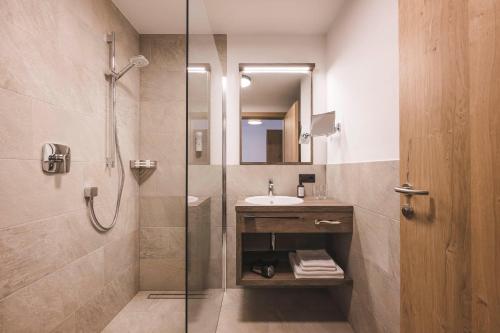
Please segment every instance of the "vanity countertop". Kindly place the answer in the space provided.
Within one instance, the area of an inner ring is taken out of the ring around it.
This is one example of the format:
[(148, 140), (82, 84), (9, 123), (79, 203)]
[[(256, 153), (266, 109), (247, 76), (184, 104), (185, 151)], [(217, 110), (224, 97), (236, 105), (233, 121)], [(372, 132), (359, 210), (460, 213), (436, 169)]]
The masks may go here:
[(303, 203), (283, 206), (273, 205), (258, 205), (249, 203), (244, 200), (240, 200), (236, 202), (235, 208), (237, 212), (322, 212), (326, 211), (333, 212), (331, 211), (340, 212), (353, 212), (353, 207), (351, 204), (347, 204), (334, 199), (329, 198), (325, 200), (320, 200), (312, 198), (305, 198)]
[(207, 202), (210, 200), (210, 197), (197, 197), (198, 200), (197, 200), (193, 202), (188, 203), (188, 208), (198, 207)]

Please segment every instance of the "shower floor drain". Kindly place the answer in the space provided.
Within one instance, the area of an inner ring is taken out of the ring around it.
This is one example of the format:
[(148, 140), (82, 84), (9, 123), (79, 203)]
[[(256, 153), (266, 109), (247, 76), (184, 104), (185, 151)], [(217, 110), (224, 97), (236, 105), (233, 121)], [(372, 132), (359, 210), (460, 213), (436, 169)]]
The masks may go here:
[[(187, 295), (183, 292), (165, 292), (163, 293), (152, 293), (148, 294), (147, 298), (150, 299), (185, 299)], [(207, 298), (207, 294), (202, 292), (192, 292), (188, 294), (188, 299), (205, 299)]]

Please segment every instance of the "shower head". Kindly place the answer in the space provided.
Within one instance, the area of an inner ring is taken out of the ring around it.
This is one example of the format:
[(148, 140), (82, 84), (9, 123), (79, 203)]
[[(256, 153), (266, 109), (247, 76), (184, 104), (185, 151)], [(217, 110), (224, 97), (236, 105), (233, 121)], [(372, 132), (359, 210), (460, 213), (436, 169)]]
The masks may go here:
[(115, 80), (119, 80), (124, 74), (134, 67), (140, 68), (146, 66), (150, 63), (149, 62), (143, 55), (139, 55), (133, 57), (129, 59), (129, 64), (119, 72), (115, 75)]
[(149, 60), (148, 62), (147, 58), (142, 55), (138, 55), (131, 58), (130, 58), (129, 62), (135, 66), (136, 67), (144, 67), (148, 65), (149, 65)]

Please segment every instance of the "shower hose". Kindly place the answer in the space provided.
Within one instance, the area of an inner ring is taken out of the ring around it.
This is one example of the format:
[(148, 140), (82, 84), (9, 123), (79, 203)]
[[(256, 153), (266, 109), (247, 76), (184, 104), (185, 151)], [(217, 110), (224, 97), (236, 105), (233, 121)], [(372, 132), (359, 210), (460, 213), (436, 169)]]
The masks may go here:
[(118, 218), (124, 185), (125, 173), (120, 148), (115, 109), (116, 99), (114, 83), (116, 82), (112, 82), (113, 88), (112, 114), (113, 120), (113, 127), (116, 156), (118, 161), (119, 177), (117, 196), (114, 215), (112, 222), (108, 225), (103, 225), (96, 216), (94, 209), (94, 199), (97, 195), (97, 187), (86, 187), (84, 193), (87, 203), (87, 209), (91, 222), (95, 229), (101, 232), (106, 232), (112, 229), (115, 225)]

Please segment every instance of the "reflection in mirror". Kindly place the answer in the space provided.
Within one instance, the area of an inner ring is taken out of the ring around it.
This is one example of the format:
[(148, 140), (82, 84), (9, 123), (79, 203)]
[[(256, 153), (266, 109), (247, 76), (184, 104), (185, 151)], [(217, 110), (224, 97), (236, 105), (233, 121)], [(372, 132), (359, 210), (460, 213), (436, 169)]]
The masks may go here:
[(190, 65), (188, 68), (188, 89), (189, 93), (188, 112), (188, 129), (189, 165), (210, 165), (210, 154), (211, 150), (210, 143), (210, 67), (207, 63), (206, 65)]
[(312, 160), (312, 147), (311, 140), (299, 140), (301, 133), (309, 133), (312, 109), (312, 73), (313, 65), (240, 65), (240, 91), (241, 125), (240, 160), (241, 164), (310, 164)]

